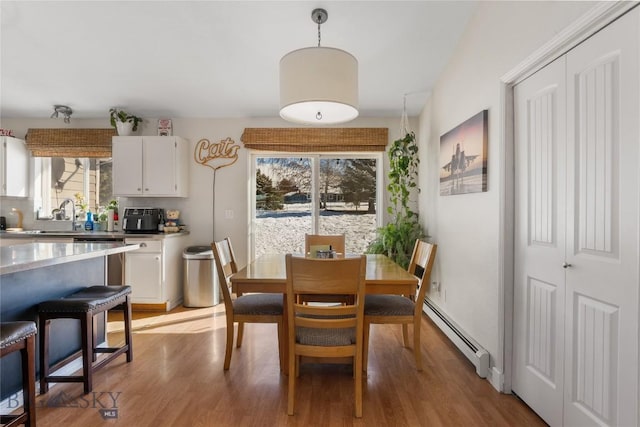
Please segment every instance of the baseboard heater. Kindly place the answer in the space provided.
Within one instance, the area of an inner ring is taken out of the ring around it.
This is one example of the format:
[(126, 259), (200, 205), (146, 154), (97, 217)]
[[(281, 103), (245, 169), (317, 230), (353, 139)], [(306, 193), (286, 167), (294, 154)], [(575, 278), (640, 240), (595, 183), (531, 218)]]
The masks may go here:
[(439, 310), (437, 306), (426, 297), (424, 300), (423, 310), (443, 332), (456, 346), (475, 366), (477, 374), (482, 378), (487, 378), (489, 370), (489, 361), (490, 357), (489, 353), (471, 338), (466, 335), (455, 323)]

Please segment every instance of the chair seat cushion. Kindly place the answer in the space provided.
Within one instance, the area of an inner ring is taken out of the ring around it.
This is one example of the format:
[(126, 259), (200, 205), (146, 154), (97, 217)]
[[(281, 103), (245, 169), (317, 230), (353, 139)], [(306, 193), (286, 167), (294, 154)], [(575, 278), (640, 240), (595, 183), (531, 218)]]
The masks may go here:
[(296, 342), (300, 344), (314, 346), (346, 346), (356, 344), (356, 337), (355, 328), (339, 328), (323, 329), (303, 327), (296, 327)]
[(364, 316), (412, 316), (414, 312), (415, 303), (406, 297), (398, 295), (365, 295)]
[(126, 285), (124, 286), (92, 286), (81, 290), (61, 299), (46, 301), (38, 305), (38, 311), (42, 313), (69, 312), (88, 312), (99, 311), (117, 302), (127, 295), (131, 293), (131, 286)]
[(0, 348), (3, 349), (29, 337), (36, 334), (37, 329), (35, 323), (31, 321), (14, 321), (10, 322), (2, 322), (0, 325)]
[(237, 315), (283, 315), (283, 294), (261, 293), (259, 294), (247, 294), (233, 300), (233, 312)]

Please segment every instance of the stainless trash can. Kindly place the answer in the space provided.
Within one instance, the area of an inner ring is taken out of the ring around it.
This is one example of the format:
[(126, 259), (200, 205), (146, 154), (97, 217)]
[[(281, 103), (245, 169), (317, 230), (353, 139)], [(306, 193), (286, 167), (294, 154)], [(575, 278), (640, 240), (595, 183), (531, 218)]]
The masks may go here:
[(183, 251), (184, 269), (183, 287), (184, 295), (184, 300), (183, 305), (186, 307), (210, 307), (219, 304), (219, 291), (215, 273), (215, 265), (213, 253), (210, 246), (192, 246), (188, 247)]

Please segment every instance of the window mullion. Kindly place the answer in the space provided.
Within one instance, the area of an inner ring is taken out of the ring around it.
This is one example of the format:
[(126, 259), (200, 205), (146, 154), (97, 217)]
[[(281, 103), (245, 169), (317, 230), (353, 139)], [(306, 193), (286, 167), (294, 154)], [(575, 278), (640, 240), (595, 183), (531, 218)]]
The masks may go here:
[(320, 201), (320, 187), (318, 184), (320, 180), (320, 160), (318, 155), (311, 155), (312, 175), (312, 181), (311, 185), (312, 193), (312, 230), (313, 234), (319, 234), (319, 223)]

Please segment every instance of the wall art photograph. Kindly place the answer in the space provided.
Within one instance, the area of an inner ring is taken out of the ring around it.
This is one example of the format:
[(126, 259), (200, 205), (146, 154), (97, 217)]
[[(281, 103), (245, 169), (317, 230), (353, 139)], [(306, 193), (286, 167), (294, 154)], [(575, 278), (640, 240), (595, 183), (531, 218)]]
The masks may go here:
[(488, 133), (488, 110), (483, 110), (440, 137), (440, 195), (452, 195), (487, 191), (487, 155)]

